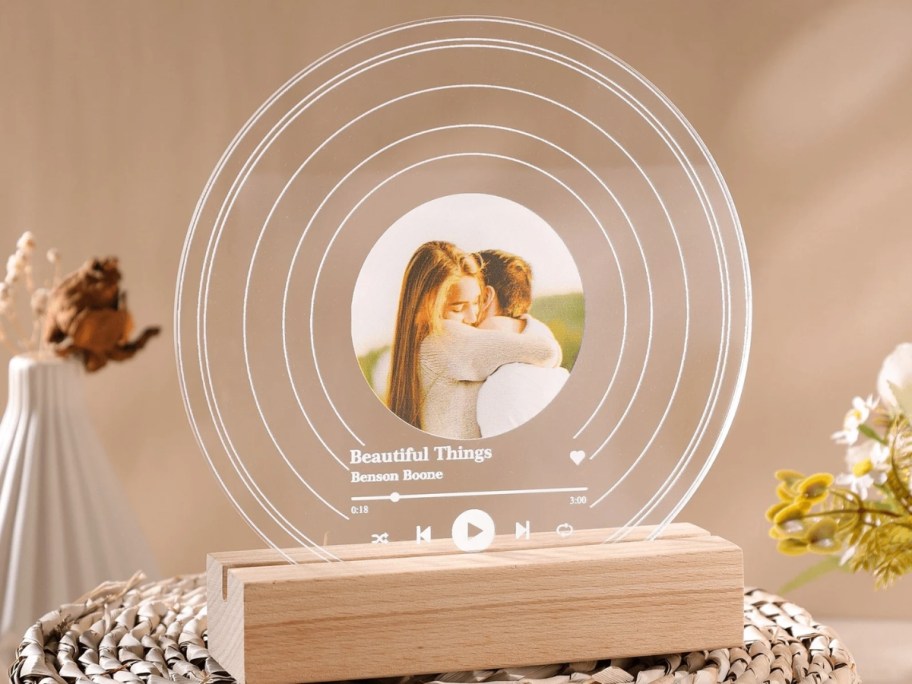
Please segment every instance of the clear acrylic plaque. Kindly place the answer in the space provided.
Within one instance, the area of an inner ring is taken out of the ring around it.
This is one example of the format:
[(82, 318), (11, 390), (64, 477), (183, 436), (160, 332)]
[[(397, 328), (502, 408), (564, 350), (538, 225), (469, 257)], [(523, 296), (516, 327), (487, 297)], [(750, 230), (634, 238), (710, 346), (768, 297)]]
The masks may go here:
[(701, 483), (722, 445), (740, 398), (749, 348), (751, 296), (745, 245), (731, 197), (706, 147), (679, 111), (645, 78), (605, 50), (561, 31), (517, 20), (485, 17), (446, 17), (391, 27), (347, 44), (308, 66), (275, 91), (232, 140), (203, 190), (186, 238), (176, 294), (175, 337), (183, 396), (196, 438), (220, 485), (245, 521), (274, 549), (306, 547), (323, 560), (335, 560), (333, 544), (452, 541), (455, 549), (482, 552), (496, 533), (522, 540), (539, 531), (567, 539), (584, 528), (618, 528), (606, 541), (620, 540), (634, 526), (655, 525), (655, 537), (674, 519)]

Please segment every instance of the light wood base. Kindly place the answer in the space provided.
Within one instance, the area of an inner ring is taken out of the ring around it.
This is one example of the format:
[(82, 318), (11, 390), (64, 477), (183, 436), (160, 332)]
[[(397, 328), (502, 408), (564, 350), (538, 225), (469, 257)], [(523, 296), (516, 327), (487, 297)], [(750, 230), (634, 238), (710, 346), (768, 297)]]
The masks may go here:
[(613, 530), (585, 530), (563, 540), (552, 533), (532, 535), (532, 542), (499, 536), (486, 553), (458, 553), (448, 538), (424, 544), (400, 543), (330, 547), (345, 563), (324, 563), (302, 548), (289, 552), (300, 565), (287, 564), (274, 550), (210, 554), (208, 561), (208, 628), (210, 653), (242, 684), (283, 684), (520, 666), (741, 646), (743, 637), (743, 562), (740, 548), (689, 524), (674, 524), (657, 541), (644, 541), (651, 528), (639, 528), (622, 543), (603, 544)]

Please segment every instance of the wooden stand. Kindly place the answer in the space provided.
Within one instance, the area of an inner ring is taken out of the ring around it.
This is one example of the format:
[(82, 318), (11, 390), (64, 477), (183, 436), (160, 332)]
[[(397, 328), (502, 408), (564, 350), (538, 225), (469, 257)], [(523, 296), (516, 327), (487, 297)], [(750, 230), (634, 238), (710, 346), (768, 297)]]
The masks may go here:
[(242, 684), (287, 684), (568, 662), (729, 647), (743, 644), (743, 568), (740, 548), (691, 524), (670, 525), (658, 541), (644, 541), (651, 528), (637, 528), (623, 543), (603, 544), (613, 530), (585, 530), (563, 540), (552, 533), (533, 535), (531, 542), (501, 535), (485, 553), (459, 553), (448, 538), (424, 544), (400, 543), (330, 547), (345, 563), (322, 563), (304, 549), (289, 552), (301, 565), (290, 565), (272, 550), (211, 554), (208, 559), (208, 644), (213, 657)]

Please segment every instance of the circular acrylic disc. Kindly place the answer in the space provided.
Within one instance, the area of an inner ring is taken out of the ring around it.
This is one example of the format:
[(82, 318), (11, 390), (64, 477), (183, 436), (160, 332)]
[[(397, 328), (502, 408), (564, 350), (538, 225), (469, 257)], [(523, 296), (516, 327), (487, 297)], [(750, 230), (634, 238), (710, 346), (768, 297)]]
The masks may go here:
[(182, 390), (193, 429), (220, 485), (246, 521), (274, 548), (306, 547), (330, 561), (334, 543), (405, 541), (420, 544), (444, 536), (464, 551), (483, 551), (494, 534), (571, 536), (577, 529), (615, 527), (618, 540), (634, 525), (657, 524), (656, 536), (684, 506), (708, 471), (728, 430), (742, 389), (750, 335), (750, 283), (742, 232), (724, 181), (703, 143), (677, 109), (649, 82), (608, 52), (563, 32), (511, 18), (447, 17), (392, 27), (345, 45), (296, 74), (253, 114), (220, 159), (199, 200), (185, 243), (176, 296), (175, 333)]

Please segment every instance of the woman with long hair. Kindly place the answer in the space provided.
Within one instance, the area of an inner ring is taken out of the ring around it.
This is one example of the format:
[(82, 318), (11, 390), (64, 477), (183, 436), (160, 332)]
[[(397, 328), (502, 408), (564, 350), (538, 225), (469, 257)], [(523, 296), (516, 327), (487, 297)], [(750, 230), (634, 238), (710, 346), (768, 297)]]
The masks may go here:
[(456, 439), (481, 437), (476, 415), (477, 397), (481, 385), (490, 374), (506, 363), (521, 362), (548, 367), (558, 366), (561, 360), (561, 350), (547, 327), (531, 318), (522, 333), (475, 328), (484, 283), (478, 256), (464, 252), (448, 241), (431, 241), (420, 246), (413, 255), (405, 271), (399, 302), (391, 359), (387, 406), (402, 419), (425, 432)]

